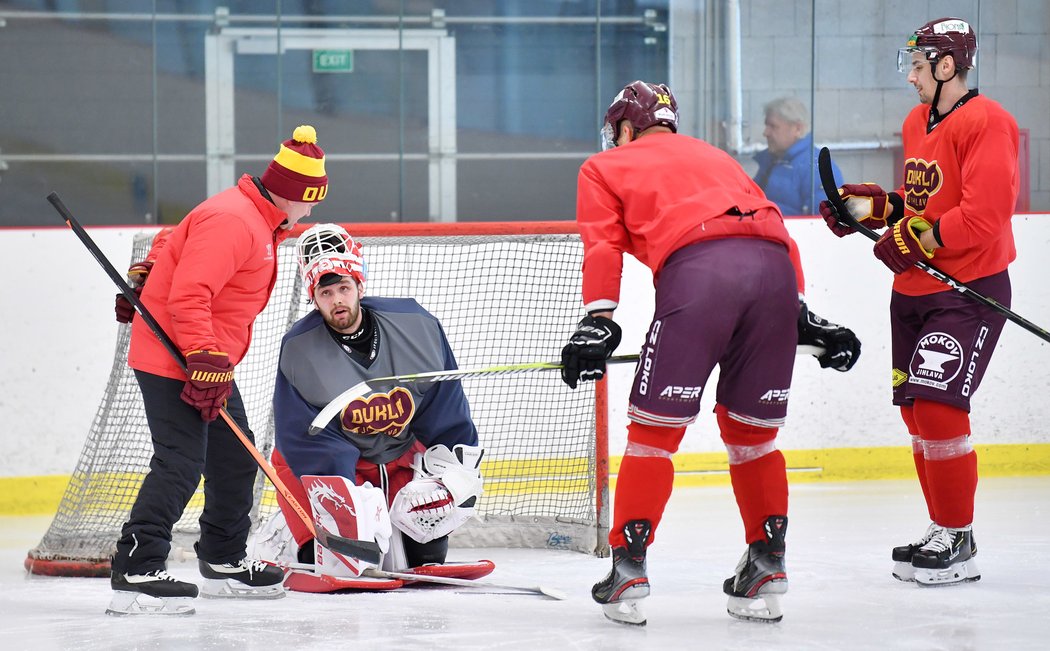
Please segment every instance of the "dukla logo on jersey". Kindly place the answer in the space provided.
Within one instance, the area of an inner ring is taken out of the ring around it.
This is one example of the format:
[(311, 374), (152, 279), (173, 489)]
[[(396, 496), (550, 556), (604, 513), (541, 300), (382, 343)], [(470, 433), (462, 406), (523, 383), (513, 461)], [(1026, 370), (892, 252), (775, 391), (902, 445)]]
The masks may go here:
[(909, 158), (904, 164), (905, 176), (906, 205), (918, 215), (922, 215), (925, 211), (929, 199), (940, 190), (943, 180), (943, 175), (939, 166), (936, 161), (929, 162), (922, 159)]
[(908, 382), (944, 390), (959, 373), (962, 367), (962, 348), (955, 338), (945, 333), (935, 332), (926, 335), (918, 342), (909, 367), (910, 376)]
[(414, 414), (414, 400), (410, 392), (401, 386), (385, 393), (375, 393), (367, 397), (357, 398), (347, 405), (341, 415), (341, 425), (344, 431), (362, 435), (373, 435), (381, 433), (393, 437), (404, 431)]

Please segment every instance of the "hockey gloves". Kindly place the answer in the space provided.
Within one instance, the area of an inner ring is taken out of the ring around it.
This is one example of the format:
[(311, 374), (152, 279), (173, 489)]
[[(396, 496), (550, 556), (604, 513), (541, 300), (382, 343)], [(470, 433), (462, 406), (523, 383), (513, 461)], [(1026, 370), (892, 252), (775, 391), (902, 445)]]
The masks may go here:
[(600, 316), (593, 317), (589, 315), (580, 321), (576, 331), (562, 351), (562, 379), (570, 388), (575, 389), (579, 381), (599, 380), (603, 378), (606, 370), (606, 361), (620, 343), (622, 334), (621, 329), (613, 320)]
[(897, 275), (913, 267), (917, 261), (923, 261), (933, 258), (934, 253), (925, 249), (920, 242), (919, 238), (922, 233), (932, 228), (931, 224), (921, 217), (913, 217), (899, 221), (883, 234), (874, 246), (873, 254)]
[(216, 420), (225, 402), (232, 392), (233, 378), (233, 367), (226, 353), (200, 350), (186, 354), (186, 363), (189, 377), (181, 393), (182, 400), (200, 411), (202, 418), (206, 423)]
[(809, 311), (806, 303), (802, 302), (800, 306), (800, 313), (798, 323), (798, 344), (822, 347), (826, 352), (816, 357), (822, 368), (832, 368), (841, 372), (849, 371), (859, 359), (862, 343), (850, 329), (830, 322)]
[[(896, 192), (887, 193), (878, 185), (871, 183), (862, 184), (845, 184), (839, 188), (839, 194), (852, 215), (857, 221), (871, 229), (878, 230), (893, 224), (902, 218), (904, 209), (903, 200)], [(855, 232), (854, 228), (839, 221), (839, 217), (833, 205), (826, 200), (819, 203), (819, 213), (835, 235), (841, 237)]]
[[(133, 264), (129, 269), (127, 273), (128, 283), (137, 296), (141, 296), (144, 284), (153, 266), (153, 262), (148, 261), (144, 261)], [(117, 293), (115, 301), (115, 309), (116, 321), (120, 323), (130, 323), (135, 313), (135, 309), (129, 300), (121, 293)]]

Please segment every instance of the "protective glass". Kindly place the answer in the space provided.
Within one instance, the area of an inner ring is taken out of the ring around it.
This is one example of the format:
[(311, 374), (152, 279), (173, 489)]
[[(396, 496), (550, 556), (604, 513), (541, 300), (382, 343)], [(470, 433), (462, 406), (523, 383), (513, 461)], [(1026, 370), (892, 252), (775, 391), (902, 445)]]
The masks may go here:
[(898, 72), (905, 74), (909, 74), (916, 62), (912, 55), (915, 53), (922, 53), (924, 61), (935, 61), (939, 54), (937, 48), (910, 46), (904, 47), (898, 49), (897, 66)]

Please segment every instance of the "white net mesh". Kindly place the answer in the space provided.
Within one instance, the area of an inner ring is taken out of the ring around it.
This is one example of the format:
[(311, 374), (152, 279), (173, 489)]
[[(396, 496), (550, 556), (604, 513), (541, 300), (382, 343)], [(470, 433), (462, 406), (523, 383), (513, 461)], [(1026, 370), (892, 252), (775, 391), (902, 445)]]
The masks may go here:
[[(363, 237), (364, 254), (370, 269), (368, 295), (412, 297), (441, 320), (461, 368), (557, 360), (561, 344), (582, 315), (579, 294), (582, 248), (577, 235), (480, 235), (476, 236)], [(567, 389), (553, 370), (532, 373), (466, 378), (463, 383), (486, 455), (483, 467), (486, 491), (477, 508), (479, 518), (453, 536), (453, 545), (551, 547), (603, 554), (607, 529), (603, 481), (596, 474), (595, 396), (589, 385), (575, 392)], [(30, 571), (73, 574), (103, 573), (151, 458), (152, 448), (138, 387), (126, 362), (130, 328), (120, 327), (110, 382), (52, 525), (26, 561)], [(267, 457), (273, 448), (272, 392), (281, 337), (309, 308), (297, 274), (293, 239), (279, 247), (279, 277), (268, 306), (256, 321), (251, 350), (235, 371), (258, 449)], [(199, 490), (175, 527), (175, 547), (188, 547), (196, 537), (204, 494)], [(259, 472), (253, 521), (258, 523), (276, 508), (272, 487)], [(137, 236), (132, 260), (142, 260), (149, 248), (151, 235)]]

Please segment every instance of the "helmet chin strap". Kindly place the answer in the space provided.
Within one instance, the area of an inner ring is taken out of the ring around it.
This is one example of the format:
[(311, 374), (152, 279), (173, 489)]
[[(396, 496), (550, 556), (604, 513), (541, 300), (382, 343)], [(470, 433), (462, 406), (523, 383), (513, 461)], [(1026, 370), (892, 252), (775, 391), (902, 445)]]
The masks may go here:
[(943, 84), (953, 79), (957, 76), (958, 70), (954, 70), (952, 76), (945, 80), (939, 80), (936, 76), (936, 67), (943, 58), (943, 55), (930, 62), (931, 68), (931, 75), (937, 84), (931, 105), (930, 122), (936, 122), (940, 117), (937, 107)]

